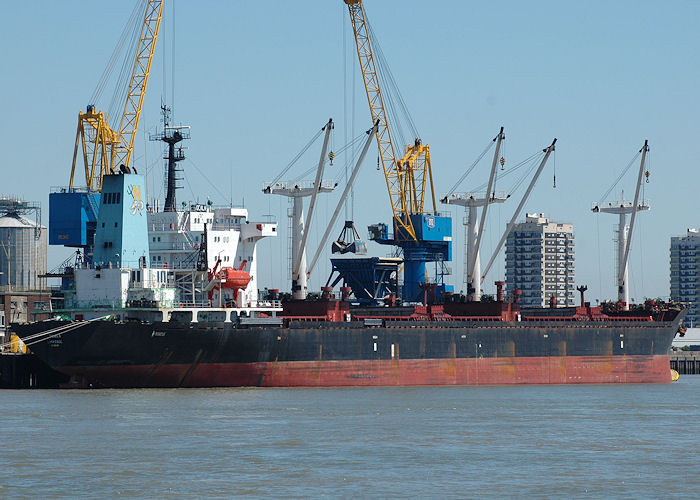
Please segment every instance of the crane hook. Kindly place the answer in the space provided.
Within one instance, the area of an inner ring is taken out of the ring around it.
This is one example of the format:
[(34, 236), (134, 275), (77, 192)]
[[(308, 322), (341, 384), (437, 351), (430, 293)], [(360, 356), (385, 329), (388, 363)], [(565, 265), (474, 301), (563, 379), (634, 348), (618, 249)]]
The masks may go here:
[(333, 160), (335, 156), (333, 152), (334, 151), (331, 151), (328, 156), (330, 161), (330, 166), (333, 166)]
[(378, 154), (377, 159), (377, 166), (376, 168), (378, 172), (380, 169), (380, 158)]
[(504, 170), (505, 161), (506, 161), (504, 157), (502, 156), (500, 159), (501, 170)]
[(649, 183), (649, 179), (650, 173), (648, 170), (645, 173), (645, 178), (646, 176), (645, 182), (648, 183)]

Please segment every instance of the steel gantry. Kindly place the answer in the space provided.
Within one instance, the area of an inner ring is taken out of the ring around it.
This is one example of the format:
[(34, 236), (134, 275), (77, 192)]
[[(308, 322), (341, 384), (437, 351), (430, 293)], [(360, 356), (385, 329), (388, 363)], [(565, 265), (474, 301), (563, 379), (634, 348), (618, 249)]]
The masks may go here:
[(78, 121), (70, 179), (69, 190), (74, 188), (76, 165), (78, 161), (79, 151), (83, 161), (86, 188), (91, 191), (100, 191), (102, 184), (102, 176), (119, 171), (122, 165), (129, 167), (136, 133), (141, 113), (162, 16), (163, 0), (146, 0), (144, 15), (128, 88), (127, 95), (118, 131), (114, 130), (109, 124), (105, 113), (96, 110), (94, 104), (88, 105), (85, 112), (79, 112)]
[(373, 124), (378, 121), (379, 125), (376, 138), (393, 214), (398, 230), (395, 238), (418, 241), (417, 235), (411, 215), (423, 213), (426, 193), (428, 187), (434, 213), (435, 203), (429, 146), (417, 138), (413, 145), (408, 145), (402, 157), (397, 158), (396, 149), (393, 142), (379, 79), (364, 9), (361, 0), (344, 0), (348, 7), (356, 43), (356, 47)]

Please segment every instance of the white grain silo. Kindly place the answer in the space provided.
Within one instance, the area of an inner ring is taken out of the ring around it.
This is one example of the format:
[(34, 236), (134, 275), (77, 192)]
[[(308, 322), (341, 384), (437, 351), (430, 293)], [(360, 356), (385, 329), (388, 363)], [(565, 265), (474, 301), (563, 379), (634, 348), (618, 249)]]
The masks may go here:
[[(46, 288), (46, 279), (38, 277), (47, 272), (47, 229), (40, 224), (39, 206), (14, 198), (0, 198), (0, 287), (4, 289), (21, 290), (37, 290)], [(33, 221), (26, 216), (32, 211), (36, 214)]]

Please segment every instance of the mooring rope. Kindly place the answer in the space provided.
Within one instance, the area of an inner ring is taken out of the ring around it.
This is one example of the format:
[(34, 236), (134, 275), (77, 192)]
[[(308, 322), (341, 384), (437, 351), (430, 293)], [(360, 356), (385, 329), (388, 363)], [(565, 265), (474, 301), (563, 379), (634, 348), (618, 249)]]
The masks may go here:
[[(110, 317), (112, 315), (107, 315), (99, 317), (87, 321), (77, 322), (71, 322), (66, 325), (63, 325), (46, 331), (33, 334), (21, 339), (25, 346), (28, 346), (36, 344), (66, 333), (76, 330), (88, 324), (96, 321), (103, 320)], [(0, 345), (0, 349), (4, 349), (9, 347), (13, 344), (13, 340)]]

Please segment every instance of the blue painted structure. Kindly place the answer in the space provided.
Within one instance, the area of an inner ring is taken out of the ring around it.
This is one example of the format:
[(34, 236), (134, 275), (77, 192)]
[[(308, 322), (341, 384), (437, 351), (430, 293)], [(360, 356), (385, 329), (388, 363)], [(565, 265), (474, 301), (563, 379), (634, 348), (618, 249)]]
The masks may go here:
[[(452, 225), (451, 217), (443, 216), (438, 213), (410, 214), (411, 221), (415, 230), (417, 241), (413, 240), (394, 218), (393, 224), (394, 236), (389, 235), (386, 224), (378, 224), (369, 228), (370, 239), (381, 244), (397, 246), (402, 249), (404, 261), (404, 283), (402, 289), (402, 301), (422, 301), (423, 293), (419, 285), (427, 282), (426, 269), (426, 262), (446, 262), (451, 261)], [(446, 287), (442, 281), (442, 276), (438, 274), (435, 278), (436, 285), (436, 297), (438, 298), (446, 291), (451, 291), (451, 287)]]
[(146, 267), (149, 261), (148, 257), (149, 253), (147, 225), (147, 217), (144, 198), (145, 197), (144, 176), (136, 174), (116, 174), (104, 176), (103, 181), (101, 203), (99, 210), (95, 240), (94, 263), (98, 265), (107, 265), (111, 263), (116, 266), (123, 267)]
[[(371, 304), (375, 304), (380, 300), (390, 295), (397, 296), (396, 277), (401, 259), (396, 259), (373, 257), (365, 258), (331, 258), (332, 272), (325, 286), (335, 287), (342, 279), (346, 286), (350, 286), (358, 302)], [(338, 273), (337, 277), (332, 283), (333, 273)]]
[(95, 233), (101, 196), (99, 192), (92, 192), (67, 189), (59, 192), (49, 193), (49, 245), (62, 245), (67, 247), (82, 248), (85, 259), (89, 262), (93, 251)]

